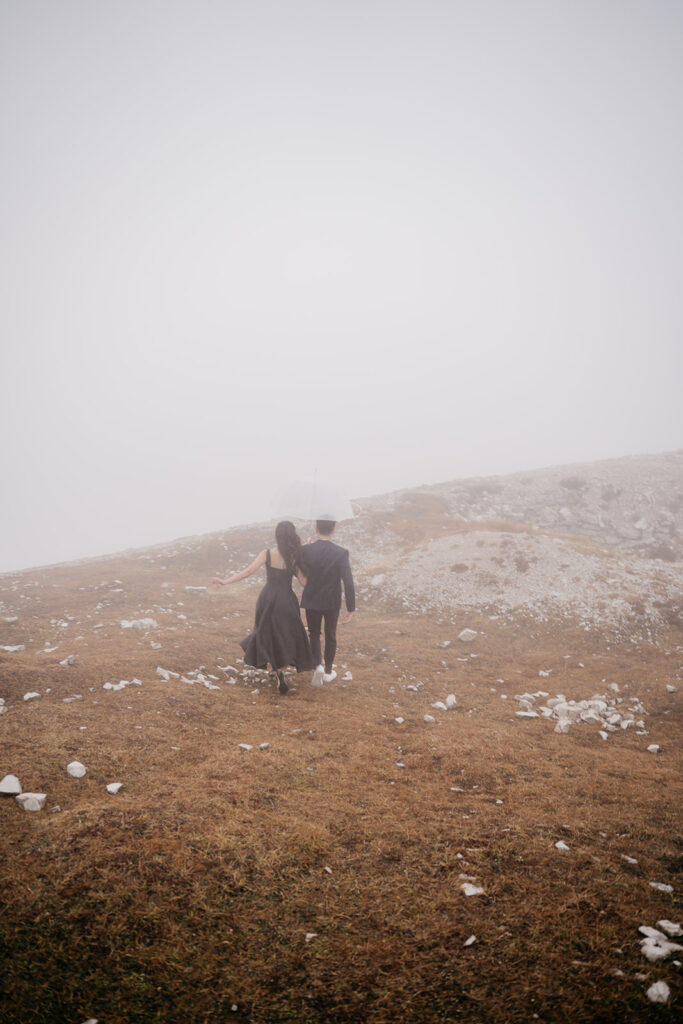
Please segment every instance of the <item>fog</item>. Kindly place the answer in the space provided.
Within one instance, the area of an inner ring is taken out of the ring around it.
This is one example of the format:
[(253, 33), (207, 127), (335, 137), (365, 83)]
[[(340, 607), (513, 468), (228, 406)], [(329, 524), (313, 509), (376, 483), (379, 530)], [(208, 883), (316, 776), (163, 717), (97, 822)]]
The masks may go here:
[(272, 517), (272, 497), (288, 480), (317, 471), (355, 497), (462, 477), (679, 448), (683, 445), (681, 316), (683, 6), (673, 0), (579, 2), (312, 0), (118, 0), (112, 3), (1, 0), (0, 9), (2, 277), (0, 427), (0, 571), (92, 556)]

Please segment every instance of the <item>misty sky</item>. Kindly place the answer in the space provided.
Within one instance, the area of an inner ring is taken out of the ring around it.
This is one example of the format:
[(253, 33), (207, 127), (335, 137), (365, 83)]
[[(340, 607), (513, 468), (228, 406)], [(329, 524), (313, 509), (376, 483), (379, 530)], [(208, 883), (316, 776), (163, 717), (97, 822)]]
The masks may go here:
[(0, 306), (0, 571), (89, 556), (271, 517), (271, 498), (287, 480), (318, 471), (357, 497), (425, 483), (683, 446), (682, 242), (683, 4), (670, 0), (17, 0), (0, 0), (0, 197), (2, 302)]

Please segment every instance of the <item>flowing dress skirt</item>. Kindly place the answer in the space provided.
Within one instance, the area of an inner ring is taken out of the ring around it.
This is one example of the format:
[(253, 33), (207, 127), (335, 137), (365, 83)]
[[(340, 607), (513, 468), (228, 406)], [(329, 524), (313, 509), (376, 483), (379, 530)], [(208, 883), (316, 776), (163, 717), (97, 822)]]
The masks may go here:
[(302, 622), (298, 600), (291, 586), (292, 574), (287, 570), (274, 568), (267, 564), (267, 581), (257, 600), (254, 629), (241, 643), (244, 653), (244, 664), (264, 670), (269, 663), (276, 670), (292, 665), (298, 671), (306, 671), (314, 668), (308, 635)]

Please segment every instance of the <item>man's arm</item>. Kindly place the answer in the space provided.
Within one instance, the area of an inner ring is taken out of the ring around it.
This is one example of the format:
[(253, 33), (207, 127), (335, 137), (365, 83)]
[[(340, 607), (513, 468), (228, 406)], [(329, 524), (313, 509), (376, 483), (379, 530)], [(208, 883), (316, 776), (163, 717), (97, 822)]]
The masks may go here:
[(341, 576), (344, 588), (344, 592), (347, 614), (342, 618), (342, 623), (347, 623), (355, 610), (355, 590), (348, 552), (346, 552), (342, 563)]

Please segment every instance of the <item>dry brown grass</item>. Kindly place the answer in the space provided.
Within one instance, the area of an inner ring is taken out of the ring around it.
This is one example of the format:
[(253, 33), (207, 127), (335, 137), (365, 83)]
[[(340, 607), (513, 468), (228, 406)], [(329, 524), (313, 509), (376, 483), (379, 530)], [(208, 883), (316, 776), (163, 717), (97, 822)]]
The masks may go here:
[[(85, 622), (75, 669), (57, 665), (70, 648), (65, 641), (53, 655), (0, 654), (0, 691), (11, 707), (0, 719), (3, 751), (0, 773), (15, 772), (26, 790), (48, 792), (48, 808), (40, 814), (23, 813), (12, 799), (2, 801), (3, 1022), (53, 1024), (95, 1017), (104, 1023), (228, 1021), (275, 1022), (515, 1022), (674, 1021), (679, 1000), (677, 970), (670, 964), (652, 968), (639, 953), (637, 927), (680, 916), (680, 897), (654, 892), (648, 881), (671, 882), (680, 894), (680, 763), (675, 756), (681, 705), (664, 691), (682, 660), (674, 633), (669, 648), (609, 646), (594, 634), (531, 624), (504, 627), (484, 618), (438, 623), (364, 606), (341, 639), (338, 661), (351, 667), (354, 681), (313, 690), (303, 676), (287, 698), (243, 682), (215, 692), (154, 677), (157, 664), (181, 671), (233, 661), (250, 622), (257, 588), (180, 596), (183, 587), (214, 571), (221, 550), (213, 540), (162, 574), (156, 564), (133, 559), (34, 573), (43, 584), (23, 621), (7, 629), (5, 644), (52, 637), (49, 620), (68, 610)], [(516, 720), (512, 694), (540, 688), (578, 698), (604, 691), (607, 679), (646, 704), (650, 738), (620, 732), (604, 744), (587, 725), (559, 737), (546, 722)], [(111, 623), (161, 601), (160, 580), (172, 581), (189, 619), (163, 638), (162, 651)], [(94, 632), (95, 584), (117, 576), (126, 587), (101, 613), (105, 628)], [(458, 695), (459, 708), (428, 727), (422, 716), (450, 691)], [(672, 1005), (653, 1009), (643, 992), (660, 977), (672, 986)], [(465, 624), (484, 631), (473, 648), (439, 647)], [(486, 895), (467, 899), (460, 891), (460, 873), (477, 877)], [(102, 682), (140, 677), (144, 685), (110, 694)], [(89, 767), (83, 780), (68, 779), (64, 766), (76, 757)], [(27, 704), (22, 693), (49, 687), (53, 692)], [(114, 798), (103, 787), (116, 779), (125, 786)], [(419, 694), (404, 689), (412, 677), (425, 684)], [(645, 751), (653, 740), (663, 747), (658, 758)], [(560, 837), (572, 848), (565, 855), (553, 848)], [(61, 698), (78, 693), (85, 699), (65, 705)]]

